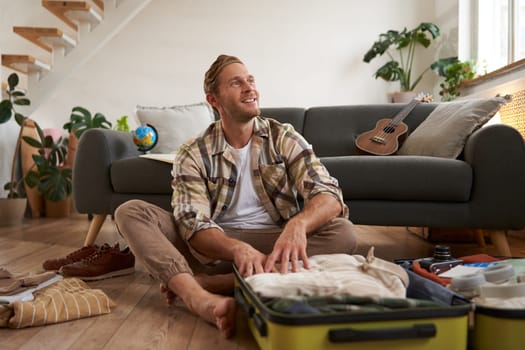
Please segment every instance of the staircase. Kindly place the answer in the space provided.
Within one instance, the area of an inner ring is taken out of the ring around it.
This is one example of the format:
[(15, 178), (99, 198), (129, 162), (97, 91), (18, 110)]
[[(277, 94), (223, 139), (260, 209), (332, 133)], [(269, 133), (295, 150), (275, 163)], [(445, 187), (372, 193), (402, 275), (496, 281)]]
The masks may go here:
[(73, 72), (78, 69), (94, 55), (152, 0), (100, 0), (78, 1), (59, 1), (43, 0), (41, 4), (43, 12), (48, 11), (58, 18), (64, 26), (60, 28), (55, 27), (13, 26), (13, 33), (46, 51), (50, 57), (44, 61), (36, 58), (32, 54), (8, 53), (2, 52), (1, 58), (2, 72), (2, 81), (1, 88), (3, 94), (7, 87), (6, 80), (10, 73), (14, 71), (27, 80), (26, 93), (32, 105), (24, 108), (24, 114), (29, 115), (47, 98), (51, 95), (56, 87)]

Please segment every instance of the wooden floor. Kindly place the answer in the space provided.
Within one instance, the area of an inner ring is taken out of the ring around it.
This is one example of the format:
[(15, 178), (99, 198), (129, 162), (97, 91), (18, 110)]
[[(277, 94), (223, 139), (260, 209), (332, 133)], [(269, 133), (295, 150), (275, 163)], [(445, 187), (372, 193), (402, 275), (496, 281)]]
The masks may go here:
[[(91, 287), (103, 289), (118, 305), (110, 314), (60, 324), (16, 330), (0, 329), (0, 348), (4, 350), (11, 349), (168, 349), (258, 349), (257, 345), (246, 326), (244, 316), (239, 312), (237, 334), (233, 339), (227, 340), (221, 338), (215, 328), (193, 316), (181, 305), (167, 306), (159, 291), (159, 284), (151, 279), (141, 265), (136, 264), (136, 274), (88, 283)], [(87, 216), (75, 214), (66, 219), (27, 219), (22, 225), (15, 227), (0, 227), (0, 265), (13, 272), (39, 272), (43, 261), (49, 258), (64, 256), (82, 245), (89, 223)], [(370, 246), (375, 246), (375, 255), (389, 260), (405, 257), (422, 257), (431, 255), (434, 244), (403, 228), (395, 227), (357, 226), (359, 248), (357, 253), (365, 255)], [(496, 254), (491, 245), (481, 248), (474, 243), (450, 244), (454, 256), (470, 255), (481, 251), (491, 254)], [(513, 256), (525, 258), (525, 232), (510, 232), (508, 236)], [(108, 218), (96, 243), (113, 243), (119, 240), (113, 222)]]

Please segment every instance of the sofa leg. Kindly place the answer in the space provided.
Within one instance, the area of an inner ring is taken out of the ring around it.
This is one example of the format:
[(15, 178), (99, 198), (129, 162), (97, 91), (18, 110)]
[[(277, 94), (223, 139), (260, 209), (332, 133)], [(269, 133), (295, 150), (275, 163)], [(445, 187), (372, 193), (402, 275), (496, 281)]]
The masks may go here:
[(90, 245), (94, 243), (100, 230), (102, 226), (105, 221), (107, 215), (105, 214), (95, 214), (94, 216), (93, 214), (93, 219), (90, 224), (84, 243), (84, 246)]
[(480, 229), (475, 229), (474, 232), (475, 238), (477, 243), (481, 248), (485, 248), (486, 247), (485, 236), (485, 231)]
[(508, 257), (512, 256), (511, 253), (510, 247), (508, 243), (506, 233), (508, 233), (504, 230), (489, 230), (488, 233), (492, 242), (494, 245), (496, 249), (498, 255)]

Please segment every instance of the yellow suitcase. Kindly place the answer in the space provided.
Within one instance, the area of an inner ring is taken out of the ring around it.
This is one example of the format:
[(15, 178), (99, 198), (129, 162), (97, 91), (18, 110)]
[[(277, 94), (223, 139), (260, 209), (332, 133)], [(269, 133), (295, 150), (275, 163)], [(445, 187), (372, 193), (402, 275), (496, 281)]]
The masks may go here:
[(499, 309), (476, 306), (475, 313), (473, 330), (469, 334), (469, 339), (468, 343), (472, 350), (508, 350), (523, 349), (525, 342), (525, 310), (519, 310)]
[(468, 303), (451, 306), (403, 309), (368, 312), (344, 312), (328, 314), (308, 314), (294, 315), (277, 312), (271, 309), (257, 297), (250, 287), (234, 268), (236, 278), (235, 299), (248, 318), (249, 327), (260, 348), (266, 350), (282, 350), (357, 349), (361, 350), (372, 349), (404, 350), (415, 349), (430, 349), (463, 350), (467, 349), (468, 325), (468, 316), (472, 306)]

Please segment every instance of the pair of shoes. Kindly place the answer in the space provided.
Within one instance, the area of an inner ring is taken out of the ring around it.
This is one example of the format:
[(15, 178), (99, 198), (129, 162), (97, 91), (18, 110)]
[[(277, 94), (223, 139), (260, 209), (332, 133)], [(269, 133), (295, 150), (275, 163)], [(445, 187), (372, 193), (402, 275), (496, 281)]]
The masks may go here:
[(81, 248), (72, 252), (66, 256), (61, 258), (51, 259), (44, 261), (43, 266), (43, 270), (53, 271), (57, 271), (63, 266), (74, 263), (86, 258), (95, 253), (100, 247), (96, 245), (89, 245)]
[(121, 251), (117, 242), (113, 247), (107, 244), (103, 245), (96, 250), (96, 252), (81, 260), (63, 266), (59, 269), (59, 273), (66, 277), (76, 277), (86, 281), (103, 279), (113, 277), (121, 276), (134, 273), (135, 257), (128, 247)]

